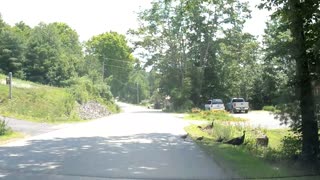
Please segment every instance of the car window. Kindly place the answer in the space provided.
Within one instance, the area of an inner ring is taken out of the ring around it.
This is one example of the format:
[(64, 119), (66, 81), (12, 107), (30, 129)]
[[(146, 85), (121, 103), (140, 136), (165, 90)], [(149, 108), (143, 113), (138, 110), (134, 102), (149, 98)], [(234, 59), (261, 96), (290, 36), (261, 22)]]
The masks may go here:
[(236, 99), (233, 99), (232, 102), (244, 102), (244, 99), (240, 98)]
[(222, 100), (220, 99), (214, 99), (212, 104), (223, 104)]

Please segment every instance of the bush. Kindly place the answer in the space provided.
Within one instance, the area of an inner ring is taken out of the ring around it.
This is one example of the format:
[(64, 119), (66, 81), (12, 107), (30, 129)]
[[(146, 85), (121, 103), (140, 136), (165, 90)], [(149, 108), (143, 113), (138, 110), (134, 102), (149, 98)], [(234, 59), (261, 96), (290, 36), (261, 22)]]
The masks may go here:
[(223, 125), (220, 123), (214, 123), (214, 125), (212, 131), (215, 137), (217, 138), (222, 137), (220, 138), (230, 139), (232, 136), (232, 126), (229, 126)]
[(282, 139), (281, 154), (282, 158), (287, 159), (287, 158), (292, 159), (293, 159), (298, 156), (301, 152), (302, 146), (302, 142), (301, 137), (300, 137), (296, 135), (291, 135), (293, 136), (286, 136)]
[(90, 100), (97, 100), (101, 99), (104, 101), (113, 101), (113, 97), (110, 88), (107, 84), (102, 82), (100, 83), (94, 83), (87, 77), (86, 76), (79, 78), (75, 78), (66, 83), (70, 86), (69, 89), (70, 93), (75, 97), (78, 102), (78, 103), (82, 104), (87, 102)]
[(275, 106), (263, 106), (263, 108), (261, 108), (265, 111), (269, 111), (274, 112), (277, 110)]
[(4, 120), (0, 120), (0, 136), (2, 136), (6, 134), (12, 130), (7, 126), (7, 122)]
[(201, 109), (197, 108), (192, 108), (191, 111), (193, 113), (200, 113), (201, 111)]

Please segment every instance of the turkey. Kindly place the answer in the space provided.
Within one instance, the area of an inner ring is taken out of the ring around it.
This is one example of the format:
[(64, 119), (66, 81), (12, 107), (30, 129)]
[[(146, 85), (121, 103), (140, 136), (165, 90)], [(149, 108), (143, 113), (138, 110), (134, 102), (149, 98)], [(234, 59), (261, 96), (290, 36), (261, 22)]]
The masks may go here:
[(202, 136), (195, 139), (199, 141), (203, 140), (204, 137)]
[(180, 136), (181, 138), (185, 140), (188, 136), (188, 134), (187, 134)]
[(216, 142), (224, 142), (222, 141), (226, 138), (222, 138), (220, 135), (218, 139), (216, 139)]
[(224, 143), (226, 144), (239, 145), (243, 144), (245, 137), (245, 131), (243, 131), (243, 135), (240, 137), (234, 138)]
[(203, 130), (209, 130), (213, 128), (213, 120), (212, 123), (204, 127)]

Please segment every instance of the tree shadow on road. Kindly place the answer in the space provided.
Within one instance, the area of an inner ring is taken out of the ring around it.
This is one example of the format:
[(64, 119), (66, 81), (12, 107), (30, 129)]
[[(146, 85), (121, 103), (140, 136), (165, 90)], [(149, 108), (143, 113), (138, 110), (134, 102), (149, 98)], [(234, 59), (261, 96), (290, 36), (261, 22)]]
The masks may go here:
[(94, 137), (58, 138), (39, 140), (32, 140), (26, 141), (26, 144), (15, 144), (0, 147), (0, 178), (9, 179), (15, 179), (19, 176), (23, 178), (25, 174), (41, 174), (45, 176), (54, 175), (58, 175), (74, 177), (93, 177), (97, 178), (101, 177), (116, 178), (152, 178), (159, 177), (159, 179), (210, 179), (226, 177), (225, 173), (218, 167), (211, 169), (215, 164), (192, 142), (183, 141), (179, 136), (165, 133), (152, 133), (150, 134), (138, 134), (130, 136)]

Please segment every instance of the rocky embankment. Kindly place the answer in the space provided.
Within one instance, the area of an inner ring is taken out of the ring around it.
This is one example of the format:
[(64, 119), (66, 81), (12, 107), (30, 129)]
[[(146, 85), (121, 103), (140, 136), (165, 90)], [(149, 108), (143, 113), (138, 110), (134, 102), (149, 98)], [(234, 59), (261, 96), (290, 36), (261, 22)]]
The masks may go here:
[(107, 108), (102, 105), (96, 102), (88, 102), (81, 105), (80, 104), (79, 110), (79, 114), (80, 118), (88, 120), (89, 119), (95, 119), (107, 116), (111, 114), (110, 111), (109, 112)]

